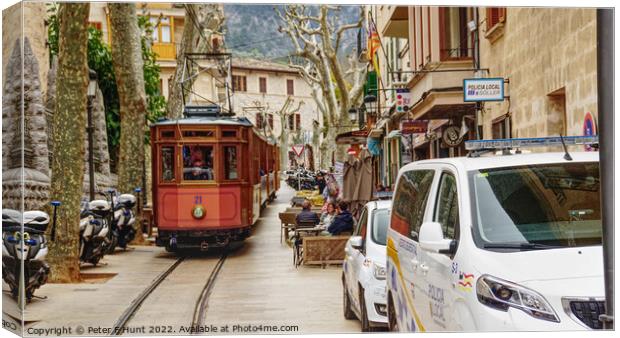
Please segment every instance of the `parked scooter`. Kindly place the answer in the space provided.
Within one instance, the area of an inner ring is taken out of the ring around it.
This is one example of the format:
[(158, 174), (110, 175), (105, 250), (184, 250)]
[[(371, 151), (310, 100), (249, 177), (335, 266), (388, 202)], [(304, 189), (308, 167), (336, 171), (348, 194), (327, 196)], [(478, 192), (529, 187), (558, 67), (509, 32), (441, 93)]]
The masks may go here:
[(105, 200), (94, 200), (89, 202), (85, 202), (81, 211), (80, 228), (80, 261), (84, 263), (90, 263), (96, 266), (100, 260), (108, 251), (111, 244), (109, 237), (109, 218), (111, 211), (109, 203)]
[[(131, 194), (121, 194), (112, 205), (112, 209), (114, 210), (114, 215), (111, 223), (112, 225), (113, 232), (117, 237), (116, 241), (113, 242), (114, 245), (110, 247), (110, 253), (112, 253), (117, 245), (123, 249), (126, 249), (128, 244), (135, 238), (136, 231), (134, 227), (136, 219), (134, 211), (133, 213), (133, 208), (136, 204), (136, 197)], [(112, 197), (112, 202), (116, 199)], [(140, 192), (137, 188), (136, 192)]]
[[(28, 302), (33, 298), (35, 290), (46, 283), (51, 269), (45, 260), (48, 250), (45, 232), (50, 220), (49, 215), (42, 211), (27, 211), (22, 214), (18, 210), (4, 209), (2, 213), (2, 237), (3, 241), (2, 258), (2, 278), (9, 286), (13, 297), (18, 297), (22, 262), (24, 267), (24, 286), (25, 296)], [(54, 201), (50, 204), (54, 207), (52, 231), (52, 237), (55, 237), (56, 215), (57, 208), (61, 202)], [(22, 216), (23, 218), (23, 232), (21, 226)]]
[(315, 173), (311, 171), (307, 170), (303, 168), (298, 168), (293, 174), (289, 174), (286, 180), (287, 184), (296, 190), (313, 190), (315, 185), (316, 177)]

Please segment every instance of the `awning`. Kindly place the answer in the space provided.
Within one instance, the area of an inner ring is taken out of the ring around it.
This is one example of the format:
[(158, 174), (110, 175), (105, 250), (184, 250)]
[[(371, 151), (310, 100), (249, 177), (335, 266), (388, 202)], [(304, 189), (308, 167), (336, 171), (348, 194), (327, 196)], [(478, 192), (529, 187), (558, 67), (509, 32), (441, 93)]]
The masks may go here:
[(424, 94), (422, 99), (415, 104), (411, 109), (413, 119), (425, 120), (440, 119), (461, 119), (463, 115), (475, 114), (475, 103), (467, 103), (463, 101), (463, 93), (462, 88), (443, 88), (440, 90), (430, 90)]
[(342, 133), (336, 136), (336, 144), (366, 144), (366, 140), (368, 136), (369, 132), (366, 130), (358, 130)]

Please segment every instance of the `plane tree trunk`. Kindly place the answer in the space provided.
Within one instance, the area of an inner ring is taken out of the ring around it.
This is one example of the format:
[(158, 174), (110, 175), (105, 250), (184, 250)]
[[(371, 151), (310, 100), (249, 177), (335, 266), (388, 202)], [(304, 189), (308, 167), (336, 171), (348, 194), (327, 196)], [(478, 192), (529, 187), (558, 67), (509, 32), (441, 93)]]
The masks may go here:
[[(141, 32), (139, 28), (135, 4), (131, 3), (109, 3), (112, 34), (112, 51), (114, 71), (119, 95), (121, 128), (120, 147), (120, 153), (118, 167), (118, 188), (121, 193), (134, 193), (135, 188), (143, 186), (145, 149), (144, 145), (145, 135), (146, 98), (141, 45)], [(141, 215), (137, 215), (136, 224), (136, 237), (134, 242), (139, 243), (143, 242), (142, 229), (140, 219)]]
[(52, 163), (51, 198), (63, 202), (58, 209), (58, 220), (55, 240), (49, 240), (49, 253), (47, 260), (51, 267), (51, 274), (50, 278), (52, 282), (75, 282), (80, 280), (79, 267), (79, 235), (80, 203), (83, 191), (84, 165), (84, 128), (75, 127), (86, 125), (87, 93), (88, 77), (87, 55), (89, 3), (61, 3), (59, 9), (60, 26), (59, 39), (58, 70), (56, 82), (56, 104), (52, 122), (54, 153)]

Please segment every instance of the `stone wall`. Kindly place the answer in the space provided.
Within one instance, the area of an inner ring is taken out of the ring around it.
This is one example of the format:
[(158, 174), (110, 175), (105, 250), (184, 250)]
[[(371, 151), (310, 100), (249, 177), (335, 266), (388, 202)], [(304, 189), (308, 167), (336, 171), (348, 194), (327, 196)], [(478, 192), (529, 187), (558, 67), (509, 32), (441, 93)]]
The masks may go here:
[[(510, 95), (510, 99), (500, 103), (486, 103), (483, 108), (484, 139), (492, 138), (492, 120), (510, 111), (512, 118), (512, 137), (530, 137), (557, 136), (560, 132), (570, 135), (581, 135), (584, 116), (588, 111), (597, 119), (596, 50), (596, 10), (575, 8), (507, 8), (506, 19), (503, 34), (494, 41), (485, 37), (486, 24), (482, 25), (480, 45), (481, 55), (481, 68), (490, 68), (489, 77), (503, 77), (509, 79), (510, 83), (506, 85), (506, 95)], [(481, 22), (485, 16), (485, 10), (481, 9)], [(561, 107), (565, 105), (566, 115)]]

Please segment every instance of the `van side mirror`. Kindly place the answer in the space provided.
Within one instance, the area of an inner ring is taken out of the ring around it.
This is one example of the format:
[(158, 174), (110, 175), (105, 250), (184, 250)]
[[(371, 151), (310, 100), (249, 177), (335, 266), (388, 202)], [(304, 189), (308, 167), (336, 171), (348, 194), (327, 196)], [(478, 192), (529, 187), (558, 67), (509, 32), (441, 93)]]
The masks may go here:
[(428, 251), (441, 253), (449, 251), (451, 247), (452, 239), (444, 239), (441, 224), (436, 222), (424, 222), (420, 228), (419, 241), (421, 248)]
[(349, 240), (350, 243), (353, 248), (359, 250), (361, 249), (363, 245), (363, 241), (361, 236), (351, 236)]

